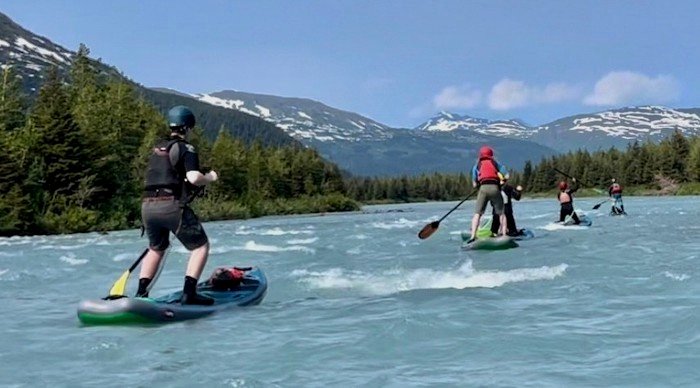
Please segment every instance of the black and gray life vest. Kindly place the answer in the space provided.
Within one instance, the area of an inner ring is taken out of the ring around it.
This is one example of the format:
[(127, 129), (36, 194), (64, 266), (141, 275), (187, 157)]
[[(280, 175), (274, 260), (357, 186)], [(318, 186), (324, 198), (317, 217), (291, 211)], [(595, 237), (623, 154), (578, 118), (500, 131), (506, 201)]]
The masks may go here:
[(184, 181), (185, 177), (180, 175), (177, 170), (177, 166), (180, 159), (180, 147), (173, 147), (179, 142), (186, 142), (181, 139), (174, 139), (172, 140), (162, 141), (155, 146), (149, 158), (145, 182), (145, 191), (155, 191), (159, 189), (170, 189), (176, 198), (180, 198), (183, 191)]

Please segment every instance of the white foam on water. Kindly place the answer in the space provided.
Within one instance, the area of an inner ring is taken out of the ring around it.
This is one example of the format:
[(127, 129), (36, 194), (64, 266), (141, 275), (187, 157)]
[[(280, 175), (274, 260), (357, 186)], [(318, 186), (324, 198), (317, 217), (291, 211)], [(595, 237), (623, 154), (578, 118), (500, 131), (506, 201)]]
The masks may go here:
[(68, 250), (81, 249), (91, 245), (86, 243), (87, 244), (71, 245), (43, 245), (36, 248), (38, 250)]
[(350, 271), (339, 268), (335, 268), (319, 272), (303, 270), (296, 270), (290, 275), (299, 279), (297, 280), (313, 289), (354, 289), (371, 294), (382, 295), (411, 290), (428, 289), (437, 289), (496, 288), (508, 283), (543, 280), (550, 280), (563, 275), (569, 265), (563, 263), (553, 267), (544, 266), (539, 268), (523, 268), (506, 271), (474, 271), (470, 260), (457, 270), (445, 271), (436, 271), (431, 269), (397, 270), (385, 271), (377, 274), (358, 271)]
[(549, 230), (547, 231), (564, 230), (585, 230), (590, 228), (588, 226), (576, 225), (565, 225), (561, 223), (552, 222), (543, 226), (538, 227), (538, 229)]
[(75, 258), (75, 255), (71, 253), (71, 254), (66, 255), (59, 258), (59, 260), (69, 264), (73, 266), (86, 264), (90, 260), (86, 259), (79, 259)]
[(358, 234), (360, 235), (356, 235), (350, 236), (350, 238), (359, 239), (357, 240), (362, 240), (369, 239), (370, 237), (364, 234)]
[(278, 227), (270, 229), (258, 231), (259, 230), (253, 230), (243, 226), (238, 228), (234, 233), (238, 235), (249, 235), (253, 234), (262, 235), (272, 236), (293, 235), (305, 234), (308, 235), (314, 234), (313, 228), (306, 228), (306, 230), (284, 230)]
[(247, 235), (252, 234), (255, 232), (244, 226), (240, 226), (234, 233), (238, 235)]
[(317, 241), (318, 241), (318, 237), (311, 237), (313, 238), (303, 239), (293, 239), (287, 240), (287, 244), (296, 245), (311, 244)]
[(10, 270), (8, 269), (4, 269), (0, 270), (0, 276), (8, 272)]
[(680, 281), (684, 281), (690, 278), (690, 276), (686, 274), (677, 274), (667, 271), (666, 271), (662, 274), (665, 276), (674, 280)]
[(281, 228), (277, 227), (267, 230), (266, 230), (260, 233), (260, 235), (264, 235), (277, 236), (291, 234), (289, 235), (308, 234), (313, 234), (314, 232), (310, 230), (282, 230)]
[(411, 221), (404, 218), (391, 222), (375, 222), (370, 225), (375, 228), (386, 229), (412, 228), (418, 226), (422, 221)]
[(311, 248), (303, 246), (294, 245), (286, 247), (280, 247), (273, 245), (269, 245), (259, 244), (252, 240), (247, 242), (246, 242), (244, 246), (239, 248), (246, 251), (267, 252), (271, 252), (294, 251), (300, 251), (308, 253), (315, 254), (315, 250)]
[(361, 253), (361, 251), (359, 247), (355, 247), (346, 251), (347, 254), (354, 255), (360, 255)]
[(32, 241), (30, 237), (24, 237), (12, 236), (14, 237), (4, 238), (0, 238), (0, 246), (7, 246), (20, 245), (29, 244), (33, 243), (33, 239)]
[(135, 253), (122, 253), (115, 256), (114, 256), (112, 260), (116, 262), (125, 261), (130, 259), (134, 259), (134, 260), (139, 257), (135, 255), (138, 255)]
[(524, 219), (540, 219), (544, 218), (553, 217), (553, 215), (551, 214), (539, 214), (541, 215), (536, 215), (528, 217), (524, 217)]

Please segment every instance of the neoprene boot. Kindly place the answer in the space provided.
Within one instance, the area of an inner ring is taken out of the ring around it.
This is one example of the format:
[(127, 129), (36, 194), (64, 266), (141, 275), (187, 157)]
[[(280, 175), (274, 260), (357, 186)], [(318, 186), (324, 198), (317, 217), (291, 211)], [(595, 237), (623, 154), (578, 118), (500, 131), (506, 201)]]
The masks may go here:
[(197, 279), (186, 275), (183, 288), (183, 292), (181, 300), (181, 304), (204, 305), (214, 305), (214, 299), (203, 295), (197, 294), (196, 289), (197, 283)]
[(153, 279), (147, 278), (140, 278), (139, 280), (139, 284), (138, 289), (136, 295), (136, 297), (144, 297), (144, 298), (148, 297), (149, 293), (148, 292), (148, 287)]

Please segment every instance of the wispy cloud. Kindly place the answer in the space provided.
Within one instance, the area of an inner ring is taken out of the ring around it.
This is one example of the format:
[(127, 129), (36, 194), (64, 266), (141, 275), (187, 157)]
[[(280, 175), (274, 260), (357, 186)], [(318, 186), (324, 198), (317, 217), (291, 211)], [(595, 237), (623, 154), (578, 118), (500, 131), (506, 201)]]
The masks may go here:
[(680, 96), (680, 87), (678, 82), (674, 77), (666, 75), (659, 75), (655, 78), (639, 73), (628, 71), (615, 71), (609, 73), (596, 82), (593, 92), (584, 98), (583, 103), (587, 105), (606, 106), (625, 104), (642, 104), (663, 103), (675, 100)]
[(435, 108), (439, 110), (462, 109), (470, 109), (479, 105), (482, 99), (482, 94), (480, 91), (469, 86), (460, 87), (452, 86), (444, 87), (441, 92), (433, 98), (433, 104)]
[(576, 99), (580, 94), (578, 88), (564, 83), (551, 83), (543, 87), (531, 86), (522, 81), (505, 78), (494, 85), (489, 93), (488, 100), (489, 107), (494, 110), (508, 110), (527, 106), (562, 102), (568, 100)]

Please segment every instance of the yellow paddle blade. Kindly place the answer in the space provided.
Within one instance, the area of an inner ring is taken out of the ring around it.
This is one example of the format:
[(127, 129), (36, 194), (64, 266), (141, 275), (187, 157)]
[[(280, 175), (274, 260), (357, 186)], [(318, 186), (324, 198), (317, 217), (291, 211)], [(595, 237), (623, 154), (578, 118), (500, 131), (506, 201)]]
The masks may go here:
[(126, 270), (120, 277), (113, 285), (109, 292), (109, 296), (123, 296), (125, 292), (127, 282), (131, 272), (132, 271)]

